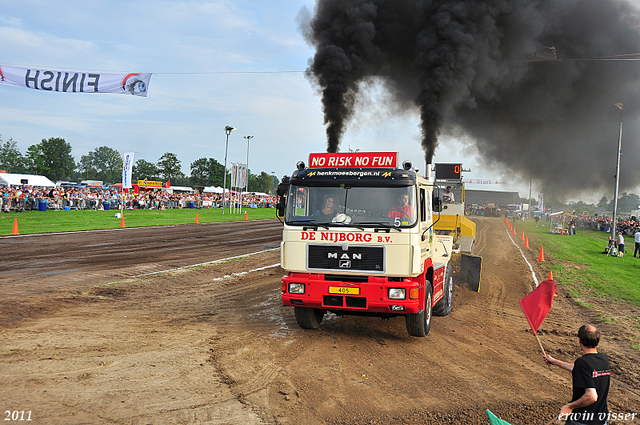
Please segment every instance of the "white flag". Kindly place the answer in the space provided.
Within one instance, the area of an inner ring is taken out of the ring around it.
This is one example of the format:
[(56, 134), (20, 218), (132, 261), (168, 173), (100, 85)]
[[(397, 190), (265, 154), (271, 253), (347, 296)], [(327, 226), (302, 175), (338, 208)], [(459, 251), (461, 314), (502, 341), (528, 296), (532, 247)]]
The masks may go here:
[(544, 196), (542, 192), (538, 193), (538, 203), (536, 207), (539, 211), (544, 211)]
[(231, 183), (230, 185), (233, 189), (233, 187), (237, 187), (236, 183), (237, 181), (237, 164), (232, 162), (231, 164), (231, 168), (230, 172), (231, 176)]
[(132, 171), (133, 164), (134, 152), (125, 152), (123, 155), (122, 185), (122, 187), (127, 189), (132, 187), (132, 183), (131, 179)]
[(237, 169), (237, 177), (236, 181), (237, 183), (237, 187), (242, 187), (242, 188), (246, 187), (246, 164), (239, 163)]

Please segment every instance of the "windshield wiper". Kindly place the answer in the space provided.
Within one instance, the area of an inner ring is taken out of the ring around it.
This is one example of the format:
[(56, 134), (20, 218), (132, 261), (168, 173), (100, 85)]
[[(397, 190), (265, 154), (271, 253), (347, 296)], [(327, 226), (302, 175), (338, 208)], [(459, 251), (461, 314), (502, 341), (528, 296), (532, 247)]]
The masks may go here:
[[(320, 227), (324, 228), (328, 230), (329, 230), (329, 227), (327, 227), (327, 224), (322, 224), (318, 223), (314, 220), (308, 219), (300, 219), (295, 222), (293, 222), (297, 224), (302, 223), (306, 224), (303, 227), (303, 231), (307, 230), (309, 228), (314, 230), (315, 232)], [(309, 226), (306, 226), (308, 222)]]
[(377, 227), (374, 231), (382, 230), (387, 232), (387, 233), (392, 229), (396, 230), (401, 233), (401, 230), (397, 227), (393, 225), (387, 223), (379, 222), (359, 222), (359, 224), (364, 225), (373, 225)]
[(357, 228), (361, 230), (365, 230), (365, 228), (359, 225), (357, 225), (350, 223), (348, 223), (350, 224), (344, 223), (333, 222), (329, 224), (332, 226), (349, 227), (353, 227)]

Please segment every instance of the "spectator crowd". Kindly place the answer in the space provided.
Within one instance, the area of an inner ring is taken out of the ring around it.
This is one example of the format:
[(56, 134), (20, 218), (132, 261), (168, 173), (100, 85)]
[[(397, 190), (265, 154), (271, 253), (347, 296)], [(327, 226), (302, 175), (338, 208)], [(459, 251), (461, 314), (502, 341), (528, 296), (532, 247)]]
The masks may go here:
[[(0, 208), (3, 213), (18, 212), (29, 210), (42, 210), (42, 203), (49, 210), (92, 209), (96, 210), (113, 209), (149, 209), (162, 210), (176, 208), (218, 208), (222, 206), (223, 198), (222, 194), (204, 193), (172, 193), (162, 190), (145, 190), (135, 193), (131, 190), (126, 193), (117, 189), (91, 188), (69, 188), (59, 187), (49, 188), (29, 186), (1, 186), (0, 191)], [(243, 207), (270, 207), (274, 205), (275, 201), (274, 197), (260, 197), (245, 194), (242, 198)], [(240, 207), (240, 200), (241, 194), (233, 192), (227, 198), (227, 207), (231, 202)]]
[[(594, 230), (598, 230), (606, 232), (611, 232), (612, 218), (602, 217), (581, 216), (580, 215), (576, 221), (578, 226), (584, 228)], [(617, 220), (616, 229), (623, 234), (629, 236), (633, 236), (640, 228), (640, 222), (637, 217), (630, 217), (635, 219), (633, 220)]]

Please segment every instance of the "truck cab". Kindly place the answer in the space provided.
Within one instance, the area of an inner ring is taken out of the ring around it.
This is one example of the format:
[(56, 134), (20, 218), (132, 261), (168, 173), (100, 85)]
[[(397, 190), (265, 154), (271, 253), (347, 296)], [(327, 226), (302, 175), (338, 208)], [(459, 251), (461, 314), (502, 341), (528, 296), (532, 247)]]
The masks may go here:
[(281, 185), (279, 209), (284, 225), (281, 247), (281, 264), (287, 273), (282, 280), (282, 299), (284, 306), (293, 306), (298, 326), (309, 329), (318, 328), (326, 311), (340, 315), (361, 315), (383, 317), (405, 316), (408, 334), (420, 337), (429, 334), (432, 315), (447, 315), (452, 310), (453, 274), (449, 262), (452, 252), (453, 236), (436, 234), (433, 228), (434, 213), (438, 213), (441, 206), (440, 198), (435, 196), (433, 180), (421, 177), (406, 161), (401, 169), (396, 167), (397, 153), (357, 153), (310, 154), (309, 167), (301, 162), (285, 186)]
[(476, 233), (476, 224), (468, 218), (469, 212), (465, 206), (465, 188), (462, 177), (462, 164), (456, 163), (452, 164), (448, 163), (437, 163), (435, 166), (435, 182), (446, 188), (442, 196), (443, 202), (443, 209), (435, 224), (435, 231), (441, 235), (451, 235), (453, 238), (454, 252), (458, 253), (472, 254)]

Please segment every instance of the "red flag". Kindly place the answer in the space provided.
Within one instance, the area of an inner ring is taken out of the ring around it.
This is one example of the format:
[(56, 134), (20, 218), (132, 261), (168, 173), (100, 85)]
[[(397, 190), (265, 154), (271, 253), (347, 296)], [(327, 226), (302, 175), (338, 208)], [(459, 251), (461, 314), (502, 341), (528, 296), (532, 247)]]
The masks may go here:
[(533, 333), (535, 335), (546, 317), (551, 308), (554, 296), (556, 292), (556, 283), (552, 280), (547, 280), (540, 283), (538, 287), (525, 297), (519, 301), (521, 307), (529, 323)]
[(164, 186), (166, 188), (170, 188), (170, 180), (167, 180), (167, 181)]

